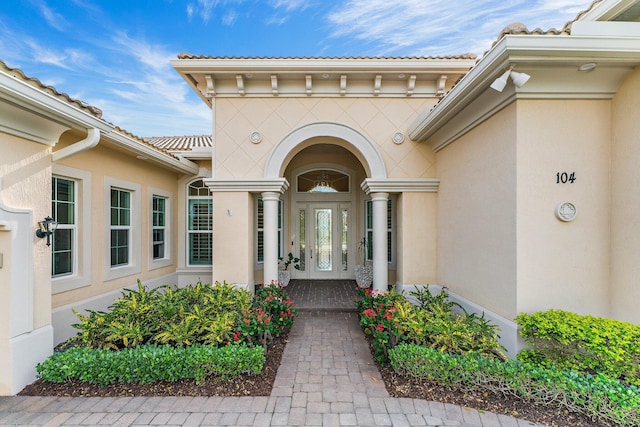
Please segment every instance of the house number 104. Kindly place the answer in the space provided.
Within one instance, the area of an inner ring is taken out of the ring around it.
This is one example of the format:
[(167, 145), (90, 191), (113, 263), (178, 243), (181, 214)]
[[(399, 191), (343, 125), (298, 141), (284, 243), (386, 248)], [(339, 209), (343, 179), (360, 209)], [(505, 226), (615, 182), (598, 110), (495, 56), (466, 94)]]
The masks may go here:
[(558, 184), (563, 183), (561, 184), (572, 183), (576, 180), (575, 173), (576, 172), (567, 173), (569, 172), (557, 172), (556, 177), (556, 183)]

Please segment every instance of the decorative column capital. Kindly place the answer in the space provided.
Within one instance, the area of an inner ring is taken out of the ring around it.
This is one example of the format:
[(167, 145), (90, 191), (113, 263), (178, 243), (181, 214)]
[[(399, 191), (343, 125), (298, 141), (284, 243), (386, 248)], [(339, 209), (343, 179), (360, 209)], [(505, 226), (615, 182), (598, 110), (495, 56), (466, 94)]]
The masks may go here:
[(240, 192), (244, 191), (252, 193), (256, 193), (275, 192), (279, 194), (284, 194), (289, 187), (289, 183), (285, 178), (231, 179), (209, 178), (207, 179), (202, 179), (212, 192)]

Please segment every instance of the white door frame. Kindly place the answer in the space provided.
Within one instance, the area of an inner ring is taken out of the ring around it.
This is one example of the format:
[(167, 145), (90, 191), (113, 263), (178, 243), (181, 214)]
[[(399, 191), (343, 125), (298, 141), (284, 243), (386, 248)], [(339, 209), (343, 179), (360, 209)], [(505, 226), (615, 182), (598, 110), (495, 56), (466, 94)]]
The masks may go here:
[[(295, 216), (292, 222), (292, 234), (297, 256), (305, 259), (301, 263), (305, 269), (300, 271), (294, 270), (292, 277), (307, 279), (350, 279), (354, 277), (354, 268), (355, 256), (354, 252), (355, 242), (354, 232), (355, 222), (353, 204), (349, 201), (337, 202), (298, 202), (294, 208)], [(316, 263), (318, 255), (315, 231), (315, 214), (317, 209), (330, 209), (332, 214), (332, 269), (325, 271), (319, 270)], [(305, 210), (305, 253), (301, 255), (300, 244), (300, 210)], [(346, 266), (343, 262), (343, 252), (342, 231), (344, 226), (342, 212), (347, 211), (347, 231), (346, 250)]]
[[(321, 207), (331, 207), (335, 209), (334, 237), (333, 254), (338, 266), (330, 273), (324, 273), (314, 274), (309, 249), (305, 253), (305, 271), (292, 270), (292, 277), (303, 279), (354, 279), (354, 265), (356, 261), (357, 223), (358, 206), (356, 202), (356, 192), (359, 188), (354, 182), (355, 172), (351, 170), (332, 163), (322, 163), (320, 164), (312, 164), (292, 171), (290, 191), (290, 209), (289, 233), (291, 246), (290, 250), (296, 257), (300, 257), (300, 220), (299, 213), (300, 209), (305, 209), (307, 226), (305, 239), (306, 248), (309, 248), (310, 241), (311, 225), (314, 221), (313, 209)], [(297, 176), (316, 169), (325, 169), (338, 171), (349, 176), (350, 182), (350, 193), (310, 193), (297, 191)], [(347, 209), (348, 213), (347, 234), (347, 268), (343, 271), (340, 251), (341, 239), (340, 234), (342, 219), (341, 215), (342, 209)]]

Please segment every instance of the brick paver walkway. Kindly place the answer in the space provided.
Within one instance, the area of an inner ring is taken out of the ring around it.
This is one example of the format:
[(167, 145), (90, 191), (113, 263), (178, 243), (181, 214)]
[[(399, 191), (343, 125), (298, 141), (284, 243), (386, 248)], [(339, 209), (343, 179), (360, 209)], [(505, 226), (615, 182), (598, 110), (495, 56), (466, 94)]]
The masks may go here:
[[(390, 398), (370, 354), (355, 311), (319, 310), (310, 306), (301, 309), (292, 330), (270, 397), (133, 397), (111, 398), (15, 397), (0, 397), (0, 425), (65, 426), (95, 425), (138, 426), (170, 425), (175, 426), (408, 426), (529, 427), (535, 424), (510, 417), (453, 405), (414, 399)], [(324, 292), (327, 298), (336, 292), (318, 288), (315, 297)], [(290, 295), (296, 295), (293, 286)]]

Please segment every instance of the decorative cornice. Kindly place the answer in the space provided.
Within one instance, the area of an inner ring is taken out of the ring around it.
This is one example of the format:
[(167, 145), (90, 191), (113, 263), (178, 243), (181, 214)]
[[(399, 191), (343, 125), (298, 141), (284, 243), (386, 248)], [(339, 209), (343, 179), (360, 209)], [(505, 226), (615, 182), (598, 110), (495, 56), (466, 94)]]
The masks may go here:
[(383, 193), (425, 192), (438, 192), (440, 180), (435, 178), (430, 178), (382, 179), (374, 179), (368, 178), (363, 181), (361, 185), (362, 190), (367, 194), (382, 192)]
[(444, 57), (362, 58), (240, 58), (197, 56), (181, 54), (177, 60), (171, 61), (172, 66), (209, 106), (214, 97), (409, 97), (440, 97), (446, 90), (446, 82), (455, 82), (476, 63), (476, 55), (463, 55)]
[(256, 179), (230, 179), (208, 178), (203, 180), (212, 192), (248, 192), (252, 193), (273, 192), (278, 192), (282, 194), (289, 188), (289, 183), (286, 178)]

